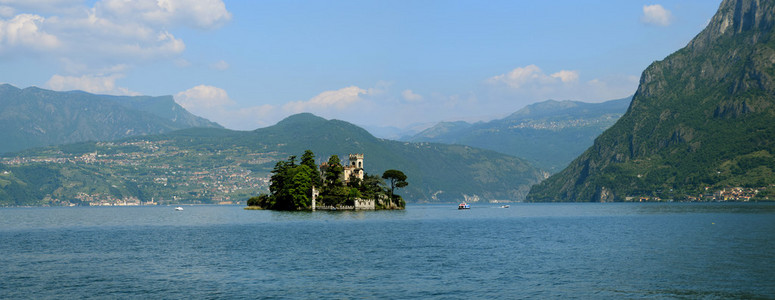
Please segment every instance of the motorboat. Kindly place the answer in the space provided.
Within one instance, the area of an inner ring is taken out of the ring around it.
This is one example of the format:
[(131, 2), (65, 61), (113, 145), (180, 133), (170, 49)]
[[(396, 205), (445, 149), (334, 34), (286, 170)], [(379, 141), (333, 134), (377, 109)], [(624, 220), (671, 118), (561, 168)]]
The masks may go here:
[(459, 204), (458, 209), (470, 209), (470, 205), (468, 203), (464, 202)]
[(508, 208), (511, 206), (507, 205), (502, 205), (501, 208)]
[(175, 211), (183, 211), (183, 208), (179, 206), (177, 207), (175, 207)]

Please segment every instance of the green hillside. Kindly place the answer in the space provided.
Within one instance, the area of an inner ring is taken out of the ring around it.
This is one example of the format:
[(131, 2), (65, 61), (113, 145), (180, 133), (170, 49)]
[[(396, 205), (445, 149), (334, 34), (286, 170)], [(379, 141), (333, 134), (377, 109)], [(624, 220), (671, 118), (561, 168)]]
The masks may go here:
[(767, 188), (775, 182), (775, 71), (775, 1), (725, 0), (706, 28), (684, 48), (649, 66), (642, 74), (639, 87), (626, 114), (613, 126), (596, 139), (594, 145), (572, 162), (568, 168), (532, 188), (528, 199), (532, 201), (623, 201), (642, 198), (649, 199), (691, 199), (729, 187), (745, 187), (768, 194)]
[(527, 159), (539, 167), (553, 173), (561, 170), (593, 143), (594, 138), (615, 123), (628, 107), (631, 97), (613, 100), (600, 103), (588, 103), (576, 101), (558, 101), (550, 100), (530, 105), (505, 118), (482, 123), (472, 124), (464, 122), (443, 122), (416, 135), (408, 140), (418, 142), (420, 141), (467, 145), (491, 150)]
[(0, 153), (16, 151), (41, 146), (89, 141), (106, 141), (130, 136), (163, 133), (191, 127), (221, 127), (219, 125), (191, 114), (180, 106), (169, 96), (159, 97), (137, 96), (136, 97), (97, 95), (79, 91), (59, 92), (32, 87), (20, 89), (4, 83), (0, 88), (0, 141)]
[(308, 113), (288, 117), (274, 126), (246, 132), (212, 128), (187, 129), (166, 134), (130, 138), (112, 142), (82, 143), (31, 150), (4, 158), (0, 167), (0, 205), (17, 205), (113, 203), (117, 201), (171, 203), (215, 203), (223, 201), (242, 201), (267, 190), (269, 172), (277, 161), (311, 150), (318, 156), (316, 161), (321, 162), (334, 154), (344, 157), (351, 152), (365, 154), (364, 169), (368, 174), (378, 175), (389, 169), (400, 169), (407, 175), (410, 184), (400, 192), (407, 202), (437, 202), (460, 201), (466, 199), (494, 200), (523, 200), (531, 185), (543, 178), (542, 172), (523, 160), (492, 151), (457, 145), (401, 142), (377, 139), (361, 128), (343, 121), (323, 119)]

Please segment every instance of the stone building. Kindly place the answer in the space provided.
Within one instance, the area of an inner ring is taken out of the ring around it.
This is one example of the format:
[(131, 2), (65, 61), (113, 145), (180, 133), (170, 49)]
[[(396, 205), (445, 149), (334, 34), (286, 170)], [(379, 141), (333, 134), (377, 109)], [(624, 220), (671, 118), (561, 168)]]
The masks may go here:
[(364, 158), (364, 154), (349, 154), (349, 164), (344, 166), (344, 181), (345, 183), (349, 182), (351, 175), (354, 175), (357, 179), (363, 180), (364, 178), (363, 164)]
[[(364, 158), (364, 154), (349, 154), (349, 162), (346, 164), (342, 163), (343, 170), (342, 177), (342, 182), (346, 185), (349, 181), (352, 174), (358, 179), (363, 180), (365, 173), (363, 169)], [(328, 162), (324, 162), (318, 167), (320, 168), (321, 176), (325, 177), (326, 170), (328, 169)]]

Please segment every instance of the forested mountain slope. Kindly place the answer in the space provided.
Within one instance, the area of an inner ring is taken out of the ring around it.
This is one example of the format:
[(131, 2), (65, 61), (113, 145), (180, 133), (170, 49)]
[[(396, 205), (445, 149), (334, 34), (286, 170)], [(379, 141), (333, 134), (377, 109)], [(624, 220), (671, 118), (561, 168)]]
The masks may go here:
[(31, 87), (20, 89), (4, 83), (0, 88), (0, 141), (0, 153), (15, 151), (41, 146), (89, 141), (105, 141), (130, 136), (163, 133), (191, 127), (221, 127), (219, 125), (192, 114), (176, 103), (171, 96), (156, 97), (140, 96), (119, 96), (97, 95), (79, 91), (60, 92)]

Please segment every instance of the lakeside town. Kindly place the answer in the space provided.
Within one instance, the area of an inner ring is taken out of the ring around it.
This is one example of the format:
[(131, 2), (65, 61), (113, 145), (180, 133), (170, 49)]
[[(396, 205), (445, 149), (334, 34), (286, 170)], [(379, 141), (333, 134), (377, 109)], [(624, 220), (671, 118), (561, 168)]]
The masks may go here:
[(598, 126), (606, 128), (610, 127), (622, 115), (618, 114), (610, 114), (608, 115), (604, 115), (598, 118), (573, 119), (569, 120), (553, 121), (538, 120), (521, 122), (517, 124), (511, 125), (510, 124), (509, 129), (521, 129), (526, 128), (544, 130), (560, 130), (566, 128), (576, 128), (594, 126)]
[(702, 192), (694, 195), (687, 195), (682, 199), (665, 199), (655, 196), (626, 197), (625, 202), (671, 202), (675, 201), (684, 202), (739, 202), (762, 201), (774, 201), (769, 196), (764, 194), (765, 191), (775, 189), (775, 185), (771, 185), (768, 187), (759, 187), (755, 188), (747, 187), (731, 187), (719, 189), (713, 189), (706, 186)]
[[(73, 191), (62, 191), (57, 195), (46, 195), (44, 202), (57, 206), (131, 206), (181, 203), (220, 204), (236, 204), (268, 188), (269, 180), (269, 170), (264, 168), (264, 164), (270, 163), (281, 154), (276, 152), (262, 153), (244, 153), (237, 149), (204, 154), (200, 152), (185, 150), (169, 145), (166, 140), (156, 141), (141, 140), (121, 143), (105, 142), (96, 143), (96, 150), (80, 154), (68, 154), (61, 152), (29, 155), (3, 158), (0, 163), (7, 167), (0, 175), (0, 179), (13, 177), (13, 167), (25, 165), (54, 166), (72, 173), (70, 186)], [(104, 178), (105, 182), (100, 188), (88, 187), (83, 182), (91, 179), (89, 170), (95, 168), (111, 170), (112, 178)], [(197, 161), (194, 167), (183, 167), (192, 165), (190, 161)], [(175, 163), (184, 160), (190, 163)], [(218, 157), (218, 163), (213, 157)]]

